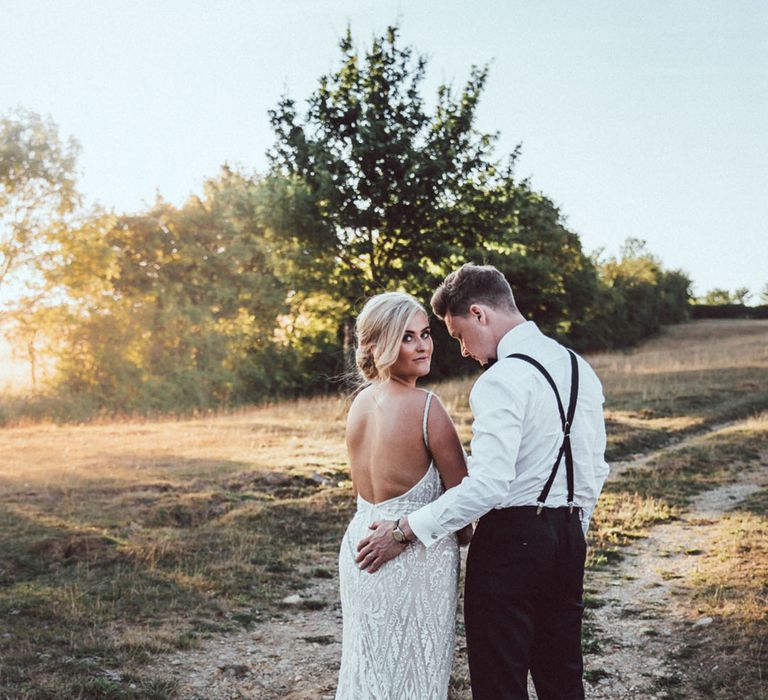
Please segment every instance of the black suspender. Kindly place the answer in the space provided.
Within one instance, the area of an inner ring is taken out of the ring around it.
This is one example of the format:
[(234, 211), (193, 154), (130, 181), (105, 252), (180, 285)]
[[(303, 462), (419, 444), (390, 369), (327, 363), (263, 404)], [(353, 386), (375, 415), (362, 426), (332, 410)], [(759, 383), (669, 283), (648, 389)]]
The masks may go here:
[(523, 360), (529, 363), (539, 370), (554, 391), (561, 420), (564, 437), (550, 474), (537, 500), (537, 515), (541, 512), (557, 473), (561, 460), (565, 455), (567, 486), (567, 503), (572, 513), (574, 506), (574, 475), (573, 458), (570, 437), (570, 430), (573, 423), (578, 394), (579, 380), (577, 356), (568, 348), (571, 362), (571, 387), (567, 413), (564, 409), (556, 384), (547, 370), (536, 360), (528, 355), (517, 353), (510, 354), (506, 358), (515, 358)]

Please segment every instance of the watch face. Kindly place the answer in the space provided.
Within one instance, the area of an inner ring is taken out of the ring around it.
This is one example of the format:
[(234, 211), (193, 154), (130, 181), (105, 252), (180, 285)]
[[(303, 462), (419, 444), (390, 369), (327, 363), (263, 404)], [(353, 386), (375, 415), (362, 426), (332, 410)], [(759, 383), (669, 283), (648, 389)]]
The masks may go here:
[(404, 534), (399, 528), (393, 530), (393, 538), (398, 542), (403, 542), (405, 538), (404, 539)]

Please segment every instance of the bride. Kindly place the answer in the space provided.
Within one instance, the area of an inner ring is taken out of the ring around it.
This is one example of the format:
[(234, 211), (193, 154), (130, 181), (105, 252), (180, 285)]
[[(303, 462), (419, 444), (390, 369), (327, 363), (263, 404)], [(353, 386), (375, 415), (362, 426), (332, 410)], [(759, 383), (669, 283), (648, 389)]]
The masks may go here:
[(453, 655), (459, 564), (458, 543), (466, 544), (471, 536), (471, 526), (427, 549), (419, 542), (407, 542), (396, 523), (392, 535), (405, 550), (401, 556), (385, 563), (366, 559), (356, 565), (356, 546), (374, 522), (401, 517), (436, 499), (444, 490), (457, 484), (467, 475), (464, 454), (455, 429), (443, 405), (432, 393), (416, 388), (416, 381), (429, 373), (433, 347), (427, 313), (415, 298), (403, 293), (383, 293), (368, 300), (357, 320), (357, 367), (368, 385), (358, 393), (349, 411), (346, 435), (353, 485), (357, 498), (357, 511), (344, 534), (339, 555), (340, 588), (343, 618), (343, 641), (337, 700), (435, 700), (446, 699)]

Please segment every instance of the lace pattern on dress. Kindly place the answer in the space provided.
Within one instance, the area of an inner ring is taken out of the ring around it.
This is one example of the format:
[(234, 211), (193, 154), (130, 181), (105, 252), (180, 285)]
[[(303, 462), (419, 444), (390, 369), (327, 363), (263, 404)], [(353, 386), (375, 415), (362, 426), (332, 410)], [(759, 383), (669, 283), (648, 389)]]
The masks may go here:
[[(401, 555), (385, 564), (374, 574), (361, 571), (355, 562), (357, 542), (366, 536), (369, 524), (375, 520), (400, 518), (435, 500), (444, 490), (437, 470), (431, 462), (424, 476), (406, 493), (376, 504), (370, 503), (358, 495), (357, 510), (343, 538), (339, 557), (340, 587), (343, 616), (342, 658), (336, 700), (446, 700), (454, 651), (455, 615), (458, 592), (459, 552), (455, 535), (449, 536), (427, 549), (420, 542), (411, 543)], [(428, 447), (427, 418), (432, 393), (426, 399), (423, 420), (424, 440)]]

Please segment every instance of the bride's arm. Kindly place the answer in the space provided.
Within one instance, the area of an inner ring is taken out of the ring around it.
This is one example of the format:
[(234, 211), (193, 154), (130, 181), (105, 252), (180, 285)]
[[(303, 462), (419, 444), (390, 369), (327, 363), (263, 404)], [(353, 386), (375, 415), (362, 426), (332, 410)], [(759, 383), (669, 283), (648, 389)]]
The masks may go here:
[[(441, 477), (444, 487), (448, 489), (459, 484), (467, 474), (466, 456), (462, 446), (454, 424), (441, 401), (435, 395), (428, 417), (428, 423), (427, 427), (430, 451)], [(471, 539), (473, 531), (473, 525), (469, 524), (457, 532), (458, 540), (461, 545), (467, 545)], [(407, 536), (412, 537), (412, 533), (406, 532)]]
[(436, 467), (441, 477), (444, 486), (447, 490), (460, 483), (467, 474), (466, 458), (454, 424), (441, 401), (435, 396), (427, 419), (427, 431), (430, 451)]

